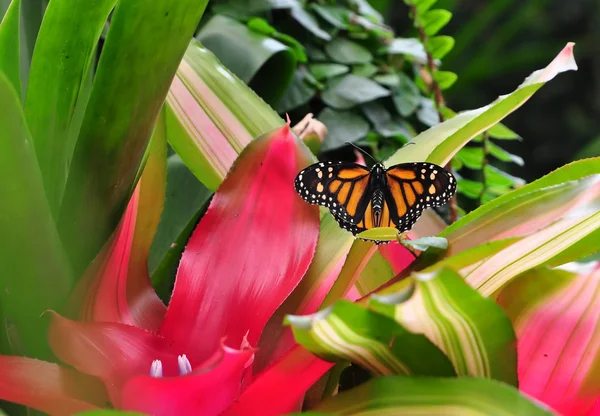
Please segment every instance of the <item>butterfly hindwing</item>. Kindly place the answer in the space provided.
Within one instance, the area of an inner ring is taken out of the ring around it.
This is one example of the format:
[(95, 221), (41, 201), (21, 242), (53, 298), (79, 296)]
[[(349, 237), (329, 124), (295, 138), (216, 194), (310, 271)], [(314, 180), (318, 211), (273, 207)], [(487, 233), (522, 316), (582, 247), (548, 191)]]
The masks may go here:
[(363, 215), (369, 200), (370, 172), (364, 167), (355, 163), (331, 162), (320, 162), (307, 167), (298, 174), (295, 181), (295, 188), (299, 195), (307, 202), (327, 207), (341, 226), (354, 233), (352, 225), (357, 223)]

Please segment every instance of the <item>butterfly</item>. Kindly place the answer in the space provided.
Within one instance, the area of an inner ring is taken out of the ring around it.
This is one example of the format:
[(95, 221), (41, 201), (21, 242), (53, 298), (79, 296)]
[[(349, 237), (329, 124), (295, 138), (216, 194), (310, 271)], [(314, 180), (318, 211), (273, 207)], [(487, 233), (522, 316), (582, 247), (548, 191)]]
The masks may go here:
[[(296, 177), (294, 184), (297, 192), (307, 203), (321, 205), (328, 208), (341, 227), (356, 235), (366, 230), (378, 227), (394, 227), (400, 232), (410, 230), (425, 209), (446, 204), (456, 191), (456, 179), (450, 172), (435, 164), (423, 162), (397, 164), (387, 169), (382, 163), (376, 163), (370, 170), (360, 164), (341, 162), (320, 162), (303, 169)], [(379, 244), (385, 241), (374, 241)]]

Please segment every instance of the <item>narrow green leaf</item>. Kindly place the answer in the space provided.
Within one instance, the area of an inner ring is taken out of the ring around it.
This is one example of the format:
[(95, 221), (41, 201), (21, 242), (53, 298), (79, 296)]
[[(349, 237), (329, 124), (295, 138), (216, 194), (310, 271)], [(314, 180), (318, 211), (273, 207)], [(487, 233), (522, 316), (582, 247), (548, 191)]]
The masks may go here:
[(488, 164), (484, 169), (486, 177), (486, 181), (491, 185), (504, 186), (521, 186), (525, 184), (525, 181), (521, 178), (516, 177), (509, 174), (495, 167)]
[(322, 40), (329, 41), (331, 40), (331, 35), (319, 27), (318, 20), (309, 13), (302, 7), (293, 7), (290, 12), (292, 17), (302, 26), (311, 33)]
[(443, 35), (429, 38), (426, 42), (426, 47), (429, 52), (434, 59), (442, 59), (453, 47), (455, 42), (453, 38), (450, 36)]
[(472, 199), (478, 199), (483, 189), (483, 183), (467, 179), (462, 178), (457, 180), (457, 192), (466, 196)]
[(510, 153), (505, 150), (489, 139), (486, 144), (486, 148), (489, 154), (495, 157), (499, 160), (506, 162), (512, 162), (520, 166), (524, 166), (524, 160), (520, 157), (516, 155)]
[(335, 149), (346, 145), (346, 142), (353, 142), (365, 137), (369, 130), (369, 124), (362, 116), (350, 111), (336, 111), (330, 108), (326, 108), (319, 114), (318, 119), (327, 126), (328, 130), (327, 136), (323, 144), (322, 149), (324, 151)]
[(435, 71), (433, 75), (434, 80), (438, 83), (440, 89), (445, 90), (450, 88), (458, 79), (458, 75), (452, 72), (448, 71)]
[(57, 218), (67, 178), (71, 147), (69, 141), (69, 133), (76, 103), (85, 80), (101, 33), (109, 14), (115, 5), (116, 0), (53, 0), (48, 6), (40, 29), (32, 59), (24, 108), (43, 178), (47, 196), (53, 215)]
[(362, 232), (357, 235), (358, 238), (369, 240), (390, 241), (395, 241), (398, 235), (398, 229), (391, 227), (376, 227), (378, 228), (373, 228)]
[(71, 290), (74, 283), (46, 198), (41, 175), (19, 99), (10, 81), (0, 72), (0, 100), (2, 107), (0, 114), (0, 177), (0, 193), (3, 197), (2, 210), (0, 218), (0, 279), (3, 288), (0, 292), (0, 302), (4, 323), (10, 322), (16, 329), (16, 340), (22, 350), (13, 352), (41, 358), (50, 358), (46, 337), (46, 321), (39, 318), (46, 310), (60, 308)]
[[(292, 327), (296, 341), (315, 354), (329, 361), (347, 360), (365, 367), (375, 375), (387, 375), (391, 374), (453, 376), (455, 374), (447, 357), (424, 336), (410, 332), (390, 318), (368, 310), (356, 304), (346, 301), (338, 301), (331, 307), (309, 316), (287, 316), (285, 322)], [(425, 355), (428, 360), (422, 360)]]
[(167, 0), (157, 0), (151, 3), (139, 2), (120, 2), (113, 14), (109, 31), (101, 56), (92, 91), (70, 169), (58, 221), (60, 233), (77, 272), (84, 269), (116, 226), (134, 187), (134, 182), (156, 120), (176, 70), (206, 5), (206, 1), (185, 0), (174, 2)]
[(0, 72), (4, 73), (12, 85), (20, 100), (22, 91), (20, 68), (20, 14), (21, 0), (12, 0), (4, 16), (0, 25)]
[(314, 76), (318, 80), (323, 80), (347, 73), (350, 69), (348, 66), (339, 64), (327, 63), (318, 63), (314, 64), (308, 64), (309, 69)]
[(336, 62), (343, 64), (355, 64), (371, 62), (373, 57), (370, 51), (360, 44), (344, 38), (337, 38), (325, 45), (325, 49), (328, 55)]
[(487, 132), (489, 136), (495, 139), (502, 140), (518, 140), (522, 138), (519, 135), (501, 123), (497, 123), (488, 129)]
[(384, 296), (372, 296), (369, 306), (376, 311), (392, 318), (412, 332), (424, 334), (448, 356), (459, 376), (469, 376), (491, 378), (517, 386), (517, 358), (515, 345), (515, 335), (510, 321), (499, 306), (493, 301), (482, 296), (466, 284), (460, 275), (450, 269), (442, 269), (432, 273), (412, 274), (413, 281), (416, 286), (415, 293), (409, 300), (398, 302), (396, 294)]
[(427, 12), (437, 1), (438, 0), (414, 0), (413, 3), (415, 6), (417, 10), (417, 14), (423, 14)]
[(423, 237), (418, 239), (412, 240), (407, 239), (401, 240), (401, 244), (408, 246), (420, 251), (425, 251), (430, 248), (439, 249), (444, 250), (448, 248), (448, 242), (446, 238), (440, 237), (431, 236), (429, 237)]
[(388, 261), (383, 257), (379, 251), (375, 251), (360, 274), (354, 285), (359, 295), (364, 296), (371, 293), (391, 280), (395, 275)]
[(464, 147), (456, 153), (456, 157), (466, 166), (471, 169), (475, 169), (479, 170), (483, 167), (483, 163), (484, 155), (482, 147)]
[(419, 20), (427, 36), (434, 36), (449, 22), (452, 17), (452, 13), (446, 10), (440, 9), (436, 9), (434, 10), (430, 10), (426, 12), (421, 14)]
[(379, 414), (400, 414), (404, 416), (438, 415), (503, 416), (550, 416), (554, 414), (538, 402), (532, 402), (519, 393), (517, 389), (496, 381), (477, 378), (466, 378), (450, 379), (427, 377), (414, 377), (388, 376), (375, 378), (351, 390), (341, 393), (317, 406), (314, 410), (319, 414), (352, 415)]
[(414, 145), (404, 146), (385, 162), (386, 166), (413, 161), (428, 161), (443, 166), (450, 161), (454, 154), (474, 137), (494, 125), (521, 105), (546, 83), (551, 80), (559, 73), (577, 69), (573, 56), (573, 43), (569, 43), (547, 67), (532, 74), (512, 93), (501, 97), (487, 106), (474, 110), (463, 112), (420, 134), (411, 141)]

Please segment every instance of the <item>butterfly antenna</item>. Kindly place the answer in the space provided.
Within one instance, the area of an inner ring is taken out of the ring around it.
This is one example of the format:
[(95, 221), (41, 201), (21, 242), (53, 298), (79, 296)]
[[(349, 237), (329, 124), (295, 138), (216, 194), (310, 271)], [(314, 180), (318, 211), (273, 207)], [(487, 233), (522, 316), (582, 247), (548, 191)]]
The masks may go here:
[(352, 146), (362, 153), (367, 156), (376, 163), (379, 163), (376, 159), (367, 152), (358, 146), (350, 142), (345, 142), (348, 144)]

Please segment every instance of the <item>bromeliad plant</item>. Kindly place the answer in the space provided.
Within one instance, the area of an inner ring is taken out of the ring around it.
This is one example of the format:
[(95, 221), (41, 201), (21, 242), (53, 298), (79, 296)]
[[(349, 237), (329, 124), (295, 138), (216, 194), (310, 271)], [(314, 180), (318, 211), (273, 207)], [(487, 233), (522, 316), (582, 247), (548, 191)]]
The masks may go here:
[[(276, 114), (197, 42), (187, 43), (203, 10), (190, 2), (117, 3), (97, 68), (90, 61), (103, 24), (116, 2), (99, 2), (76, 9), (90, 21), (89, 26), (72, 25), (72, 2), (53, 0), (48, 7), (34, 56), (23, 110), (15, 59), (0, 59), (0, 98), (6, 111), (0, 112), (2, 188), (6, 203), (1, 217), (3, 281), (2, 309), (7, 341), (0, 356), (0, 398), (53, 414), (72, 414), (88, 410), (113, 408), (156, 414), (280, 415), (306, 409), (348, 415), (371, 409), (431, 414), (451, 409), (463, 413), (550, 414), (551, 410), (529, 397), (540, 399), (562, 414), (590, 413), (600, 394), (595, 378), (598, 349), (596, 341), (598, 270), (573, 273), (555, 269), (597, 250), (600, 244), (599, 163), (594, 159), (576, 162), (485, 204), (446, 229), (426, 214), (412, 232), (412, 238), (436, 235), (447, 240), (447, 248), (410, 251), (395, 243), (378, 248), (341, 230), (330, 215), (304, 203), (293, 190), (293, 178), (315, 159)], [(534, 73), (514, 92), (481, 109), (464, 112), (418, 136), (384, 163), (418, 160), (444, 165), (470, 140), (499, 121), (560, 72), (575, 68), (570, 43), (548, 67)], [(374, 379), (337, 395), (340, 371), (349, 361), (366, 368)], [(0, 51), (18, 40), (19, 1), (15, 1), (0, 28)], [(88, 101), (83, 87), (88, 69), (92, 73)], [(178, 269), (172, 291), (169, 285), (173, 264)], [(55, 47), (60, 49), (60, 65), (53, 65)], [(177, 153), (167, 157), (167, 141)]]

